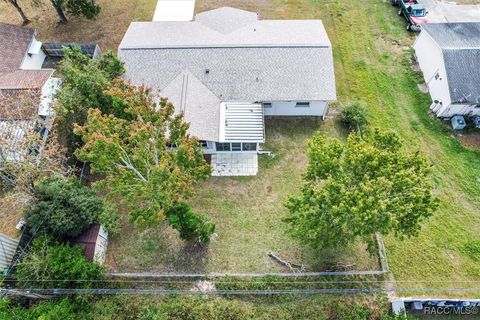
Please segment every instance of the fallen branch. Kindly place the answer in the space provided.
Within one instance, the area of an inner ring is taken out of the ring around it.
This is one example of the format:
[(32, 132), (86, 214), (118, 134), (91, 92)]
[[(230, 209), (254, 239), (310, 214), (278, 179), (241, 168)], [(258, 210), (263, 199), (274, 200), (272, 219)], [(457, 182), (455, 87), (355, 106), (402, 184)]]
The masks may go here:
[(294, 273), (301, 272), (305, 272), (306, 270), (303, 264), (302, 265), (289, 262), (282, 259), (274, 253), (272, 252), (271, 252), (267, 255), (277, 262), (286, 267), (292, 272)]

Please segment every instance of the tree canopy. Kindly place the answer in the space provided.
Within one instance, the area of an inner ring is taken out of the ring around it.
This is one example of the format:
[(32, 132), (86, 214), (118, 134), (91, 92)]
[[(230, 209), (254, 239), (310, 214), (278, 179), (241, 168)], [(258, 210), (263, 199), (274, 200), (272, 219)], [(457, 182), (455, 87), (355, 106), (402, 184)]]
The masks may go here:
[(122, 75), (125, 70), (122, 62), (110, 51), (106, 52), (99, 59), (93, 59), (83, 54), (77, 46), (72, 48), (64, 48), (64, 57), (60, 63), (58, 71), (62, 79), (62, 87), (58, 92), (56, 96), (57, 100), (57, 121), (60, 135), (64, 137), (70, 153), (73, 153), (81, 144), (80, 139), (74, 135), (73, 130), (74, 124), (84, 125), (86, 119), (88, 110), (92, 108), (98, 108), (102, 113), (109, 114), (114, 114), (120, 117), (124, 116), (123, 111), (115, 106), (117, 106), (109, 95), (104, 92), (110, 88), (112, 80)]
[(84, 280), (100, 280), (104, 278), (105, 273), (105, 269), (97, 263), (88, 261), (84, 256), (82, 246), (70, 246), (69, 244), (56, 242), (48, 237), (41, 236), (33, 239), (33, 245), (18, 265), (14, 275), (17, 281), (18, 286), (30, 288), (87, 288), (92, 287), (93, 282)]
[(72, 237), (78, 236), (84, 231), (93, 223), (99, 223), (105, 215), (109, 213), (102, 199), (99, 198), (92, 189), (84, 186), (75, 178), (53, 177), (49, 177), (44, 179), (35, 186), (35, 193), (36, 202), (34, 206), (26, 212), (26, 218), (29, 225), (35, 230), (44, 230), (50, 235), (57, 238)]
[[(39, 120), (25, 121), (25, 118), (36, 118), (41, 94), (36, 90), (15, 90), (13, 91), (0, 91), (0, 107), (2, 120), (8, 125), (0, 136), (0, 187), (14, 188), (13, 194), (16, 202), (28, 203), (32, 199), (33, 191), (33, 184), (45, 176), (55, 174), (68, 174), (68, 168), (64, 166), (66, 152), (57, 139), (57, 132), (50, 119), (43, 121)], [(19, 135), (20, 130), (23, 134)]]
[(175, 114), (173, 105), (165, 99), (155, 100), (149, 89), (134, 86), (117, 79), (106, 93), (116, 106), (128, 115), (121, 118), (112, 114), (108, 115), (97, 109), (89, 109), (85, 126), (77, 126), (75, 131), (83, 140), (84, 146), (75, 153), (83, 161), (91, 162), (92, 172), (104, 174), (107, 178), (100, 183), (108, 192), (110, 196), (121, 195), (130, 210), (133, 221), (141, 225), (149, 225), (157, 223), (164, 219), (167, 211), (175, 205), (193, 194), (195, 183), (208, 177), (211, 169), (204, 159), (199, 142), (187, 133), (188, 124), (184, 122), (182, 114)]
[(308, 144), (308, 167), (305, 177), (305, 184), (301, 190), (301, 195), (289, 197), (286, 206), (290, 213), (285, 220), (289, 225), (289, 231), (293, 236), (314, 247), (332, 247), (350, 244), (358, 239), (365, 241), (373, 249), (373, 234), (378, 233), (385, 235), (391, 233), (400, 238), (417, 235), (421, 227), (420, 223), (431, 215), (436, 210), (438, 200), (432, 195), (432, 186), (429, 180), (431, 168), (425, 156), (418, 151), (412, 152), (406, 151), (397, 134), (375, 130), (360, 134), (351, 133), (345, 145), (337, 139), (329, 139), (317, 133)]
[[(67, 23), (68, 21), (66, 16), (65, 11), (70, 15), (76, 17), (84, 17), (91, 20), (97, 17), (101, 10), (100, 6), (96, 4), (95, 0), (49, 0), (56, 12), (59, 18), (59, 23)], [(31, 0), (35, 5), (39, 5), (43, 3), (44, 0)]]

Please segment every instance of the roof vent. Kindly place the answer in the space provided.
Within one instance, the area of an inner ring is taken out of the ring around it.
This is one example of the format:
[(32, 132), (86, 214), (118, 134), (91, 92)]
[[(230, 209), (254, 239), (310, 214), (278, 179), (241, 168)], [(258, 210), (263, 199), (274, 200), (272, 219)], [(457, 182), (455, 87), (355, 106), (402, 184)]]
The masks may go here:
[(210, 69), (206, 69), (205, 72), (205, 74), (210, 74)]

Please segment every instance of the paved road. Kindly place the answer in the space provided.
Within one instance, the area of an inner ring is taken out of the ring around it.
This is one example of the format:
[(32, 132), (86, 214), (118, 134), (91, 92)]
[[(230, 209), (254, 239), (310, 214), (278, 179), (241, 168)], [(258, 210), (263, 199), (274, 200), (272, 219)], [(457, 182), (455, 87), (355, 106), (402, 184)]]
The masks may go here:
[(450, 3), (442, 1), (436, 0), (422, 0), (422, 2), (425, 6), (429, 12), (427, 16), (428, 20), (432, 23), (441, 22), (480, 22), (480, 5), (458, 5), (451, 2)]

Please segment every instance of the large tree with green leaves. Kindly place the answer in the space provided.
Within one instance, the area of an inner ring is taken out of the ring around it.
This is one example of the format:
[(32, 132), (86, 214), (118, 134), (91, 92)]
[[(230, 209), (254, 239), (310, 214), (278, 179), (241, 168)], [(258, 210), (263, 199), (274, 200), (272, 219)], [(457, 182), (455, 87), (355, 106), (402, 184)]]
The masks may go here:
[[(101, 10), (100, 6), (96, 4), (95, 0), (48, 0), (54, 8), (58, 16), (60, 23), (67, 23), (68, 21), (65, 12), (72, 16), (77, 17), (84, 17), (91, 20), (97, 17)], [(31, 0), (36, 5), (41, 5), (44, 0)]]
[(18, 265), (14, 275), (17, 281), (17, 286), (27, 288), (90, 288), (99, 283), (95, 281), (104, 279), (105, 273), (105, 269), (97, 263), (88, 261), (84, 255), (82, 246), (71, 246), (65, 243), (59, 243), (48, 237), (41, 236), (33, 240), (33, 244)]
[(432, 186), (429, 179), (431, 167), (425, 156), (418, 151), (407, 152), (397, 134), (375, 130), (361, 134), (352, 133), (345, 144), (336, 139), (329, 139), (320, 134), (315, 135), (308, 145), (308, 167), (305, 177), (306, 182), (299, 196), (291, 196), (286, 203), (289, 213), (286, 221), (289, 225), (289, 231), (293, 236), (314, 247), (335, 247), (349, 244), (359, 239), (364, 241), (373, 249), (373, 236), (376, 232), (384, 236), (391, 233), (400, 238), (417, 235), (421, 227), (421, 222), (433, 214), (437, 206), (437, 200), (432, 194)]
[(71, 154), (81, 145), (81, 141), (73, 132), (74, 124), (83, 125), (87, 117), (87, 111), (92, 108), (96, 108), (105, 114), (114, 114), (120, 117), (124, 116), (123, 112), (113, 100), (111, 96), (104, 92), (110, 88), (112, 80), (122, 75), (125, 70), (122, 62), (110, 51), (106, 52), (99, 59), (93, 59), (83, 54), (77, 46), (73, 48), (64, 48), (64, 57), (59, 66), (58, 71), (62, 79), (62, 87), (56, 95), (57, 101), (57, 121), (60, 136), (64, 137), (68, 150)]
[(159, 222), (164, 219), (168, 212), (183, 200), (193, 195), (196, 182), (207, 178), (212, 170), (205, 161), (199, 142), (188, 134), (188, 124), (184, 122), (182, 114), (175, 114), (173, 105), (164, 98), (157, 102), (149, 89), (134, 86), (117, 79), (107, 93), (117, 107), (125, 112), (127, 117), (117, 117), (113, 114), (107, 115), (96, 109), (89, 109), (87, 123), (83, 127), (77, 126), (75, 132), (83, 139), (84, 145), (76, 154), (80, 160), (90, 162), (93, 172), (104, 174), (107, 178), (99, 184), (108, 190), (110, 196), (121, 195), (132, 214), (132, 219), (138, 224), (148, 226)]
[(98, 197), (93, 190), (83, 185), (75, 178), (66, 178), (61, 176), (45, 178), (34, 187), (35, 205), (25, 213), (28, 223), (33, 230), (43, 230), (48, 234), (56, 238), (74, 237), (79, 235), (89, 227), (93, 223), (105, 223), (110, 232), (114, 227), (115, 223), (114, 215), (110, 208), (104, 204), (103, 200)]

